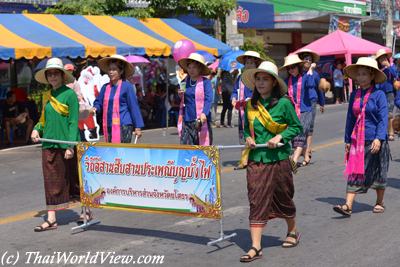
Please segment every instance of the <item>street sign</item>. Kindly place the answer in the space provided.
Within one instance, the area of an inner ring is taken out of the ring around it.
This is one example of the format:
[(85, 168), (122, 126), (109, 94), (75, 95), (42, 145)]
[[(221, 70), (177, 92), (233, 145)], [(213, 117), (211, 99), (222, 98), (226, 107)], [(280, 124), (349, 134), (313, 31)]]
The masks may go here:
[(244, 43), (244, 38), (243, 34), (229, 34), (227, 37), (227, 42), (230, 46), (234, 47), (238, 47), (243, 45)]

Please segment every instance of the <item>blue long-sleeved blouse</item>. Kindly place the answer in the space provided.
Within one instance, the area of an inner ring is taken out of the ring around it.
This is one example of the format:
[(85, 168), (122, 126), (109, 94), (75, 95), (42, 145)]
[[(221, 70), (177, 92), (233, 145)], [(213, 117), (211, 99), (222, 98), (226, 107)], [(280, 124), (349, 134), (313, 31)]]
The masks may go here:
[[(387, 140), (388, 114), (388, 109), (387, 100), (384, 92), (376, 88), (375, 87), (368, 100), (365, 112), (365, 141), (371, 141), (375, 139), (383, 140)], [(356, 90), (351, 93), (347, 115), (345, 133), (345, 143), (351, 143), (351, 135), (355, 125), (356, 119), (357, 119), (352, 110), (356, 92)], [(361, 97), (360, 106), (363, 107), (363, 98), (367, 90), (363, 90)]]
[[(119, 100), (120, 104), (120, 125), (132, 125), (136, 128), (140, 128), (144, 127), (144, 124), (134, 89), (131, 83), (124, 81), (122, 81)], [(114, 100), (115, 92), (116, 94), (117, 85), (112, 85), (110, 95), (110, 99), (107, 112), (107, 123), (110, 127), (112, 124), (112, 115)], [(103, 111), (104, 113), (103, 107), (104, 97), (106, 89), (107, 84), (102, 86), (102, 87), (100, 92), (93, 105), (98, 112)]]
[[(196, 108), (195, 95), (196, 83), (188, 78), (186, 80), (186, 89), (184, 97), (184, 102), (185, 106), (184, 113), (184, 122), (190, 122), (197, 120)], [(203, 78), (204, 94), (204, 100), (203, 113), (207, 116), (207, 120), (211, 122), (211, 113), (210, 111), (212, 103), (213, 97), (212, 85), (210, 80), (206, 78)]]

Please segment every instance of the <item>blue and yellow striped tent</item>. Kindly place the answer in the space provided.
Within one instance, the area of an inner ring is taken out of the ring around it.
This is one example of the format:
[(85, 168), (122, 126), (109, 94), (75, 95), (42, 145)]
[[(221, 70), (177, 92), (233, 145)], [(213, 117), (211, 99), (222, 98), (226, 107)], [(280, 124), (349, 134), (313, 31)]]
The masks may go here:
[(130, 54), (154, 56), (170, 56), (175, 42), (182, 39), (188, 39), (192, 41), (198, 50), (205, 50), (216, 56), (222, 55), (231, 50), (229, 46), (198, 30), (176, 19), (164, 19), (152, 18), (143, 20), (127, 17), (61, 15), (39, 14), (0, 14), (0, 59), (4, 60), (25, 58), (30, 59), (34, 57), (40, 58), (49, 57), (102, 57), (113, 54), (119, 54), (126, 55)]

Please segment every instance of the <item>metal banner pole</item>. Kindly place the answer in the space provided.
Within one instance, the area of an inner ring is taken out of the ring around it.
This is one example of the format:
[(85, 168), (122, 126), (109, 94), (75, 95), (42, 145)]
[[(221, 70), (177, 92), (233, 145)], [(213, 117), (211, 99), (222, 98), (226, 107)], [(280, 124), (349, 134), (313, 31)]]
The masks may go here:
[[(219, 238), (208, 242), (207, 245), (210, 246), (211, 246), (218, 243), (236, 236), (237, 234), (238, 233), (233, 233), (229, 235), (225, 235), (223, 228), (223, 211), (222, 213), (222, 217), (220, 220), (220, 236)], [(243, 145), (232, 145), (228, 146), (218, 146), (219, 152), (221, 155), (221, 151), (224, 149), (233, 149), (244, 148), (247, 146)], [(266, 144), (259, 144), (255, 146), (257, 147), (255, 148), (264, 148), (269, 146)], [(221, 207), (222, 205), (222, 176), (220, 179), (221, 187), (220, 185), (221, 203)], [(285, 144), (281, 143), (278, 143), (277, 147), (281, 147)]]
[[(210, 241), (207, 244), (207, 246), (211, 246), (218, 243), (231, 238), (237, 235), (237, 233), (233, 233), (229, 235), (225, 235), (223, 228), (223, 210), (222, 212), (222, 216), (220, 220), (220, 236), (218, 239)], [(221, 203), (221, 207), (223, 207), (222, 204), (222, 177), (220, 177), (220, 187)], [(219, 154), (221, 154), (221, 150), (220, 146), (218, 146), (219, 152)], [(221, 171), (221, 162), (219, 162), (219, 168)]]

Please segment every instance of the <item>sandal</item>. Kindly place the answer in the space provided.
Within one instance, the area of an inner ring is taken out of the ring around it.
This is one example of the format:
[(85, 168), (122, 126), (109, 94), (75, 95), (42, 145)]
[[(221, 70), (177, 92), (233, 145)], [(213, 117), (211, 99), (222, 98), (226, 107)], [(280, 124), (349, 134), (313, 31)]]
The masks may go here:
[(234, 167), (234, 170), (240, 170), (248, 168), (247, 167), (247, 165), (240, 165), (242, 164), (238, 165), (237, 167)]
[(303, 168), (304, 167), (310, 164), (312, 157), (312, 153), (310, 153), (309, 158), (310, 159), (306, 160), (304, 159), (302, 163)]
[(262, 258), (262, 254), (259, 254), (262, 252), (262, 248), (261, 247), (258, 251), (255, 247), (251, 247), (249, 251), (253, 250), (255, 253), (256, 254), (252, 257), (248, 254), (246, 254), (240, 257), (240, 262), (251, 262), (258, 259)]
[(85, 218), (87, 219), (86, 222), (91, 222), (89, 221), (93, 220), (93, 215), (91, 211), (86, 211), (86, 214), (84, 215), (84, 213), (81, 213), (80, 218), (75, 222), (79, 225), (81, 225), (85, 223), (84, 221), (84, 217), (82, 216), (88, 216)]
[(347, 204), (343, 204), (345, 205), (338, 205), (334, 207), (333, 208), (334, 211), (344, 216), (349, 217), (351, 216), (352, 211)]
[(376, 203), (373, 209), (373, 213), (384, 213), (385, 209), (385, 205), (384, 207), (383, 203)]
[(388, 138), (389, 141), (394, 141), (395, 140), (395, 136), (393, 135), (389, 135)]
[[(297, 246), (300, 240), (300, 233), (296, 232), (288, 232), (286, 238), (291, 238), (295, 239), (295, 242), (287, 240), (286, 240), (282, 243), (282, 247), (285, 248), (292, 248)], [(284, 245), (287, 244), (289, 245)]]
[(41, 232), (49, 230), (53, 230), (57, 229), (57, 221), (55, 221), (52, 223), (47, 220), (45, 220), (45, 223), (49, 224), (48, 225), (48, 227), (43, 227), (43, 225), (36, 226), (34, 229), (35, 232)]

